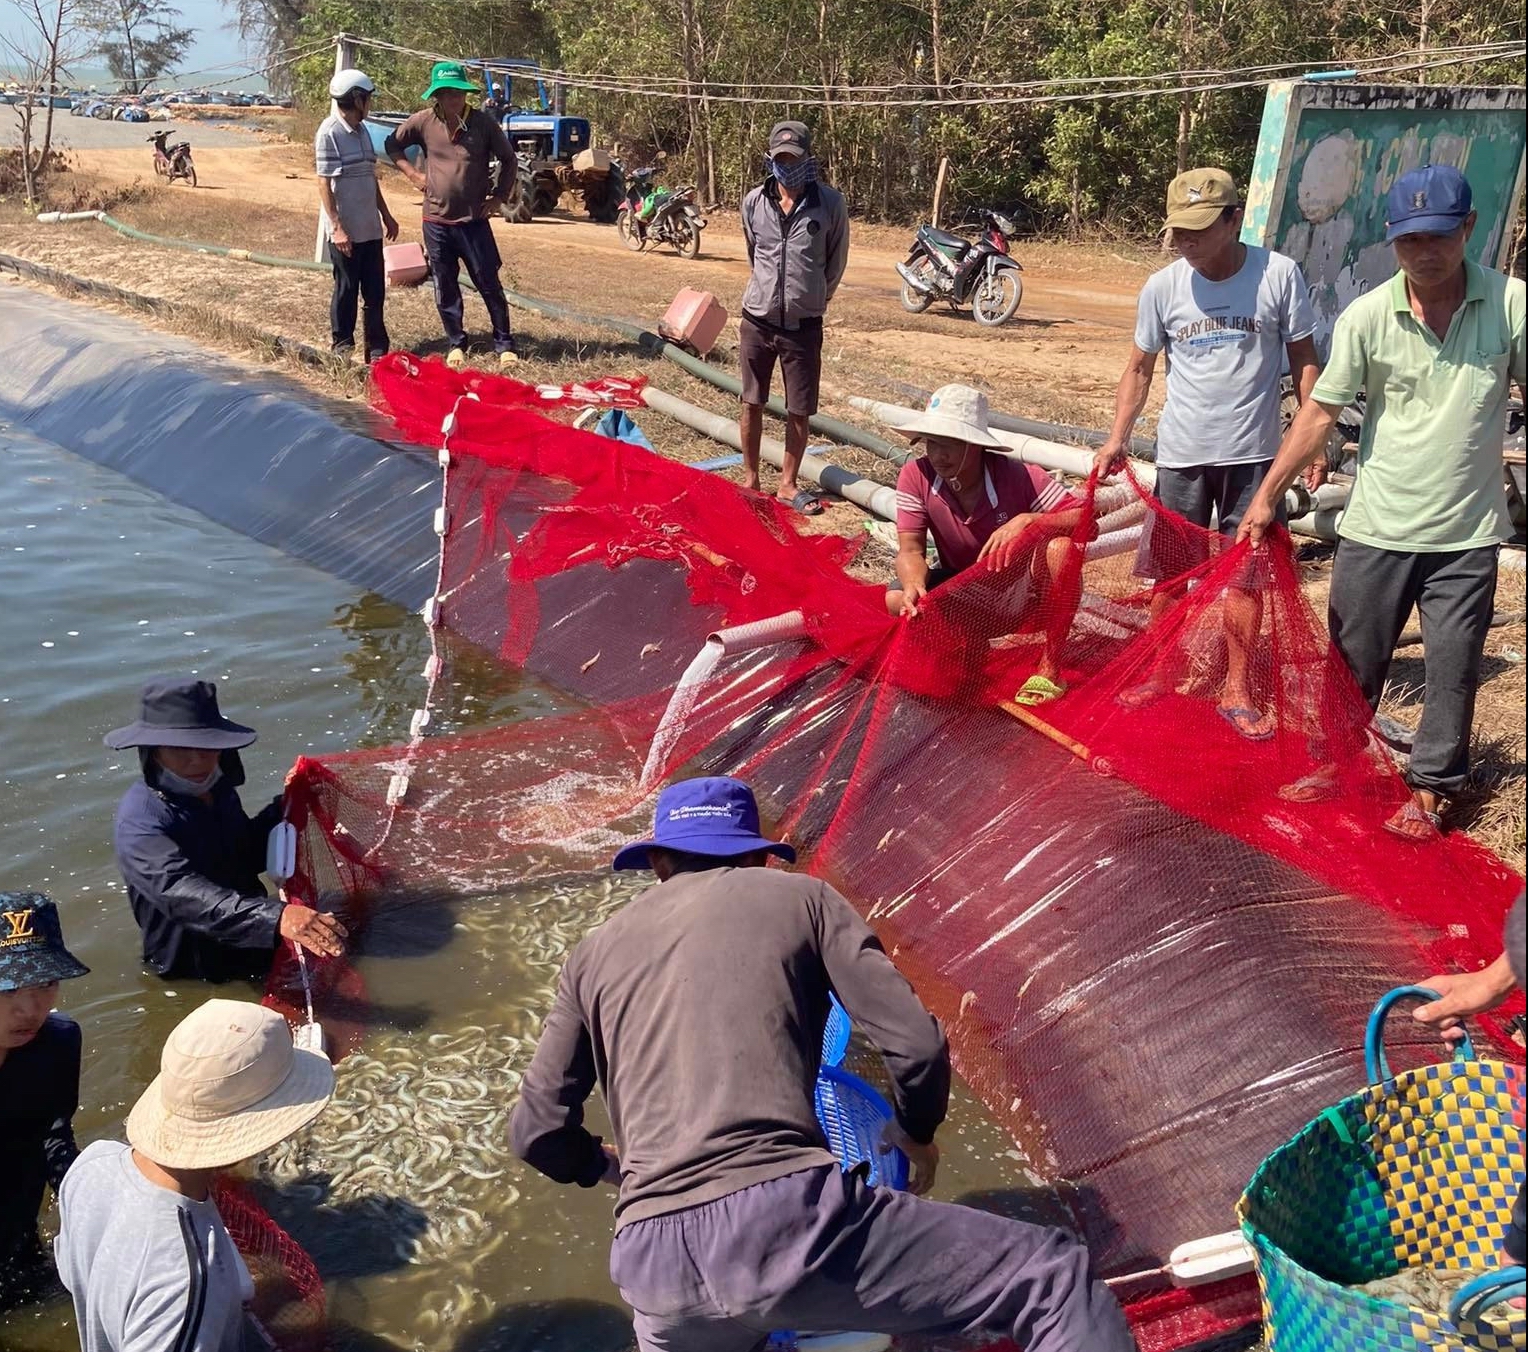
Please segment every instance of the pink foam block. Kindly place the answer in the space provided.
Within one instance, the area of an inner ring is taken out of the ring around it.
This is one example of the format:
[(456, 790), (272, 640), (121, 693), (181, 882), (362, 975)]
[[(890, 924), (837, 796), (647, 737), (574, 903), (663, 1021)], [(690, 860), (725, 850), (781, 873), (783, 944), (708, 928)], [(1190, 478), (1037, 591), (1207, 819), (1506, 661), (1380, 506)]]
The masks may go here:
[(417, 286), (428, 274), (428, 264), (422, 244), (416, 242), (384, 246), (384, 262), (387, 284), (391, 286)]
[(688, 346), (701, 355), (707, 354), (715, 344), (728, 318), (727, 311), (713, 294), (685, 287), (678, 292), (659, 325), (660, 333), (671, 340)]

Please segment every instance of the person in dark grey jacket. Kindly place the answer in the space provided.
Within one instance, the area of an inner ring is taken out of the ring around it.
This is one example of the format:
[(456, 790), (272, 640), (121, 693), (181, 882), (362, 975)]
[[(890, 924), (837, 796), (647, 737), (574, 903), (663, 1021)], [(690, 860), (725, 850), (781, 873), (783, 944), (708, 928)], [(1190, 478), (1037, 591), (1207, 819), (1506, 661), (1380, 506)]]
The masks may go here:
[[(912, 1333), (1001, 1332), (1032, 1352), (1130, 1352), (1135, 1346), (1117, 1302), (1093, 1273), (1086, 1248), (1064, 1231), (926, 1199), (940, 1159), (934, 1136), (946, 1114), (951, 1074), (945, 1035), (847, 900), (818, 878), (765, 867), (771, 854), (793, 862), (793, 847), (762, 836), (755, 797), (741, 781), (717, 777), (681, 781), (659, 794), (653, 838), (626, 846), (614, 859), (616, 869), (652, 869), (659, 882), (582, 941), (570, 955), (510, 1123), (511, 1146), (528, 1164), (562, 1184), (619, 1186), (610, 1274), (633, 1310), (641, 1352), (760, 1352), (771, 1329)], [(844, 1174), (814, 1114), (813, 1096), (832, 991), (881, 1054), (892, 1082), (895, 1115), (883, 1137), (909, 1157), (909, 1192), (871, 1187), (860, 1170)], [(585, 1128), (583, 1103), (599, 1082), (617, 1143), (609, 1146)]]
[(280, 795), (252, 819), (246, 814), (236, 789), (245, 781), (239, 750), (257, 740), (255, 731), (220, 715), (213, 682), (162, 678), (144, 685), (139, 721), (105, 735), (108, 748), (137, 750), (142, 778), (125, 793), (115, 817), (115, 854), (143, 940), (143, 958), (164, 978), (194, 977), (216, 982), (239, 978), (262, 980), (271, 968), (279, 936), (322, 956), (340, 955), (346, 931), (336, 917), (267, 894), (260, 877), (270, 831), (283, 817)]
[(783, 465), (776, 496), (804, 515), (819, 515), (823, 509), (819, 495), (800, 487), (797, 477), (809, 434), (809, 420), (818, 408), (824, 314), (845, 272), (849, 243), (848, 217), (842, 194), (818, 181), (809, 128), (798, 121), (776, 123), (769, 140), (769, 177), (744, 196), (741, 221), (752, 272), (743, 297), (740, 325), (740, 359), (743, 381), (740, 427), (746, 488), (758, 491), (763, 411), (777, 361), (782, 369), (788, 418)]

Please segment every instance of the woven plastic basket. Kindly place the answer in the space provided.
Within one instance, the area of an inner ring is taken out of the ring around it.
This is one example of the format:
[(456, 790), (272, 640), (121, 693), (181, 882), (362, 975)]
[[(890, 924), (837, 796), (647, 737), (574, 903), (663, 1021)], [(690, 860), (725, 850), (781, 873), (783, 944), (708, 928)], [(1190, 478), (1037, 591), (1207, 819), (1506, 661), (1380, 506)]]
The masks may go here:
[(863, 1165), (868, 1167), (867, 1180), (871, 1185), (905, 1190), (908, 1179), (908, 1161), (901, 1151), (894, 1149), (884, 1153), (879, 1149), (883, 1127), (894, 1117), (890, 1105), (871, 1085), (840, 1068), (825, 1066), (820, 1070), (815, 1089), (815, 1110), (831, 1150), (836, 1154), (845, 1173)]
[(852, 1023), (849, 1016), (836, 997), (830, 993), (830, 1011), (824, 1029), (822, 1044), (821, 1061), (822, 1066), (836, 1067), (841, 1066), (848, 1048), (852, 1033)]
[(1281, 1352), (1521, 1352), (1525, 1336), (1525, 1315), (1500, 1304), (1451, 1317), (1350, 1289), (1412, 1267), (1494, 1269), (1513, 1202), (1523, 1181), (1523, 1068), (1475, 1058), (1467, 1040), (1454, 1061), (1391, 1075), (1382, 1046), (1383, 1021), (1402, 998), (1436, 998), (1421, 988), (1407, 987), (1388, 994), (1373, 1011), (1365, 1044), (1371, 1086), (1329, 1109), (1263, 1162), (1237, 1207), (1242, 1231), (1254, 1250), (1270, 1350)]

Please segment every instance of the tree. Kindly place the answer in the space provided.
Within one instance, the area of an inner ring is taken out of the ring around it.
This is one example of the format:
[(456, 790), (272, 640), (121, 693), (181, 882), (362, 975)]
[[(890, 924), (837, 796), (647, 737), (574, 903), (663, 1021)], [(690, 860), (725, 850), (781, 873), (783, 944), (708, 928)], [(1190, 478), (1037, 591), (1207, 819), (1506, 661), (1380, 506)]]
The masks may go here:
[(97, 35), (96, 52), (105, 60), (110, 71), (126, 92), (141, 93), (160, 76), (178, 65), (195, 36), (195, 30), (178, 25), (182, 13), (164, 0), (90, 0), (85, 23)]
[(9, 54), (11, 68), (22, 78), (23, 88), (41, 97), (25, 96), (16, 102), (18, 146), (27, 206), (34, 207), (40, 202), (42, 184), (50, 165), (54, 112), (51, 96), (59, 89), (59, 79), (71, 62), (86, 54), (90, 45), (81, 32), (78, 0), (13, 0), (21, 21), (19, 29), (0, 44)]

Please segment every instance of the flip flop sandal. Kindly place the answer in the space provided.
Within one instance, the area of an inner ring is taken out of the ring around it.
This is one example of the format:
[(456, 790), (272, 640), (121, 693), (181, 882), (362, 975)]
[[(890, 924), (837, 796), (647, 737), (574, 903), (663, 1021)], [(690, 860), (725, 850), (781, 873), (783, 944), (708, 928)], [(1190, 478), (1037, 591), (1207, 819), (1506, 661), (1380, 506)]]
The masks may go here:
[(807, 517), (815, 517), (821, 515), (825, 509), (820, 495), (808, 490), (804, 489), (797, 492), (787, 505), (800, 514)]
[(1333, 800), (1339, 796), (1340, 788), (1335, 767), (1324, 766), (1295, 781), (1279, 787), (1276, 793), (1281, 800), (1296, 804), (1314, 804)]
[(1246, 706), (1217, 706), (1217, 713), (1243, 738), (1252, 742), (1260, 742), (1268, 740), (1274, 736), (1274, 728), (1270, 726), (1260, 729), (1256, 726), (1263, 721), (1263, 717), (1257, 711)]
[[(1384, 823), (1384, 829), (1396, 837), (1414, 844), (1423, 844), (1441, 838), (1441, 813), (1424, 810), (1413, 797)], [(1425, 825), (1430, 829), (1424, 833), (1418, 833), (1404, 829), (1406, 824)]]
[(1064, 682), (1057, 682), (1036, 673), (1028, 678), (1015, 696), (1015, 703), (1024, 706), (1032, 707), (1045, 704), (1060, 698), (1067, 693), (1068, 688)]

